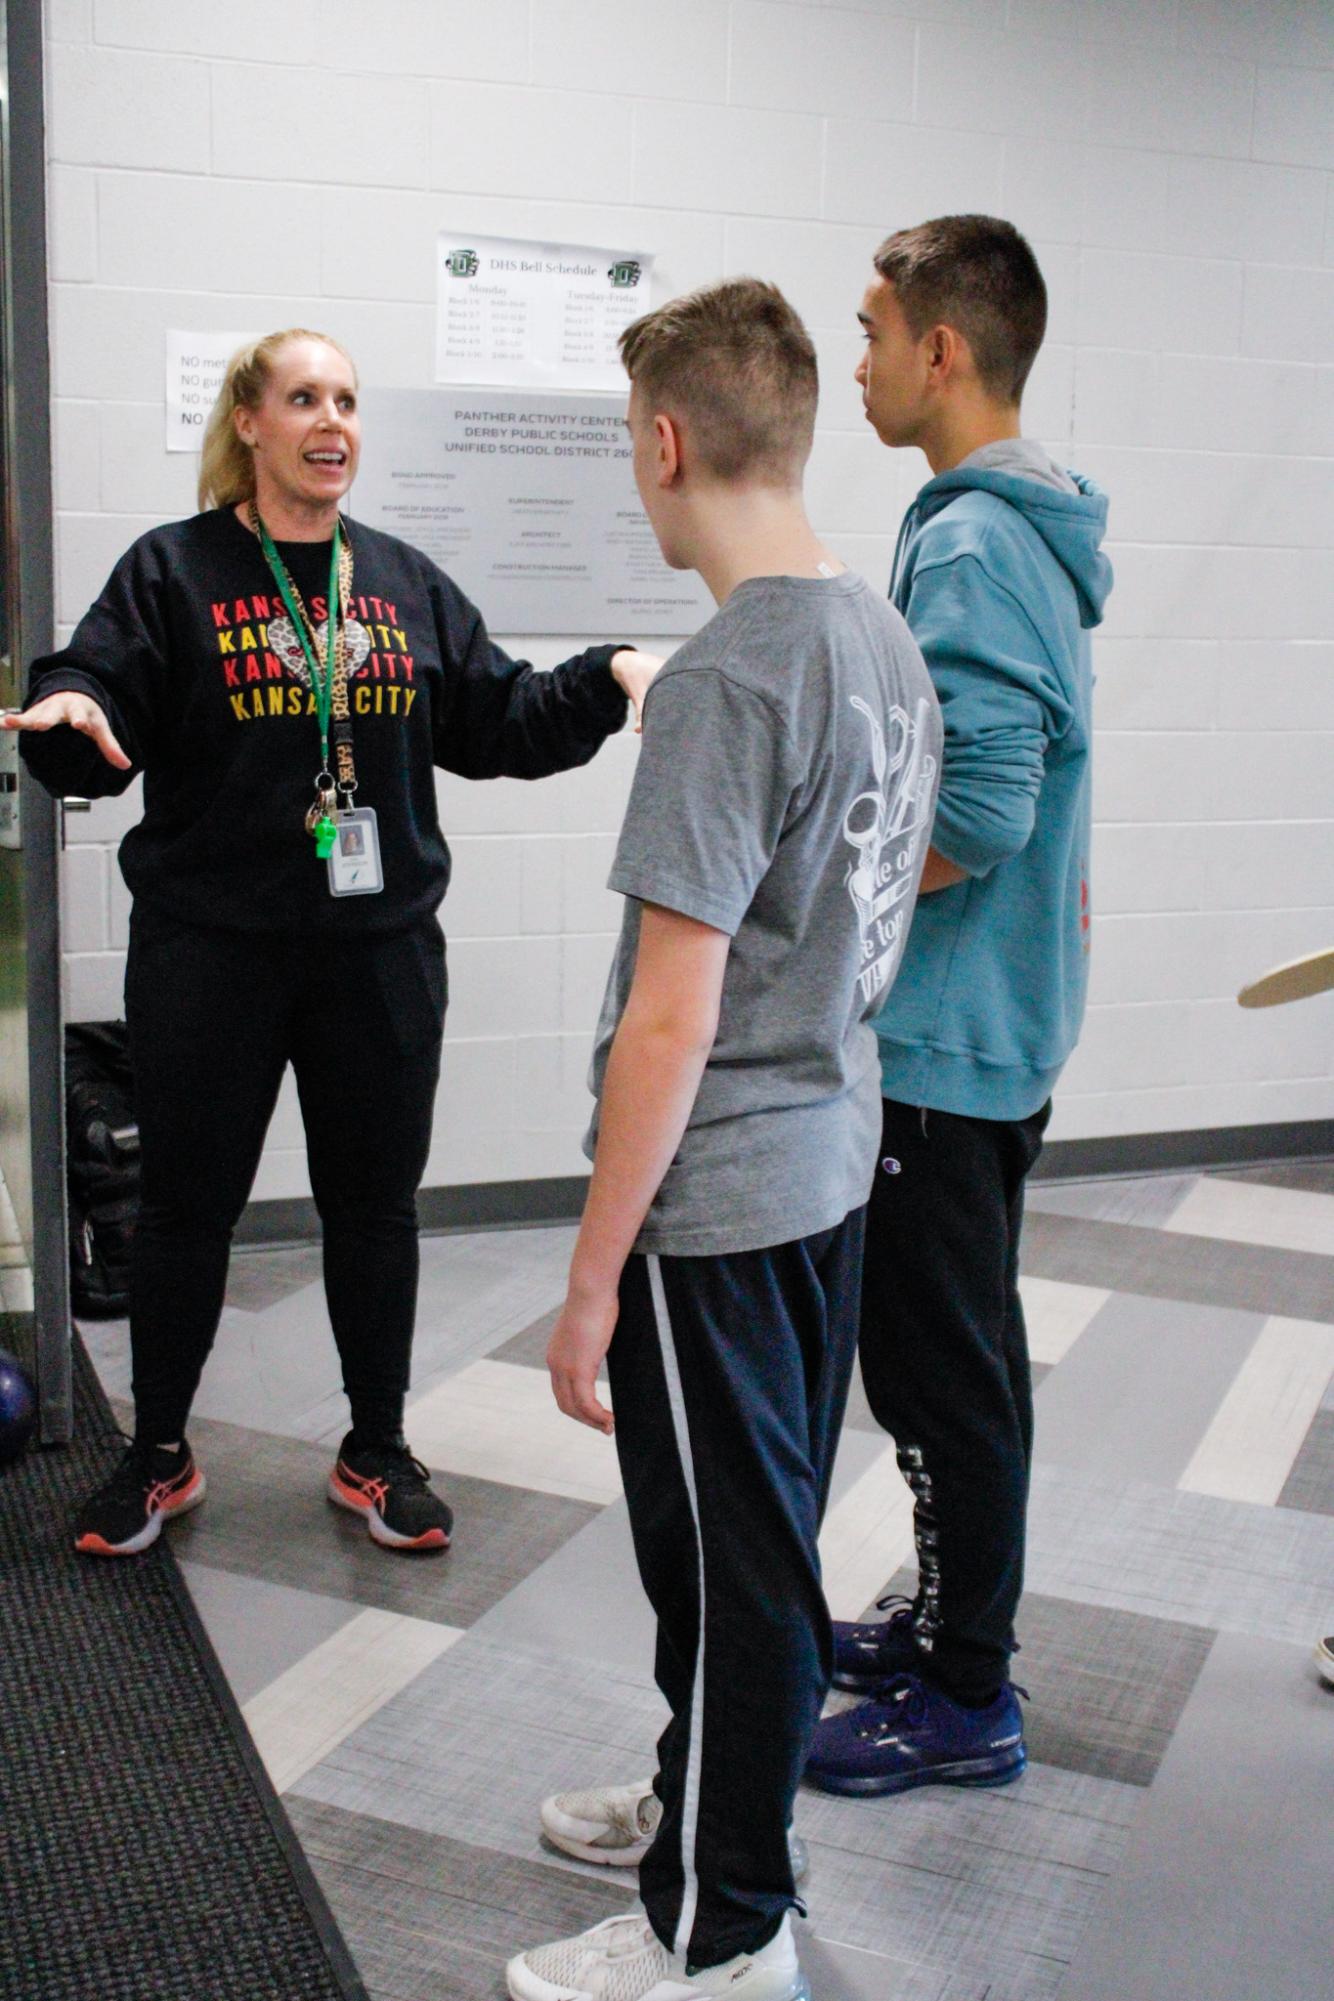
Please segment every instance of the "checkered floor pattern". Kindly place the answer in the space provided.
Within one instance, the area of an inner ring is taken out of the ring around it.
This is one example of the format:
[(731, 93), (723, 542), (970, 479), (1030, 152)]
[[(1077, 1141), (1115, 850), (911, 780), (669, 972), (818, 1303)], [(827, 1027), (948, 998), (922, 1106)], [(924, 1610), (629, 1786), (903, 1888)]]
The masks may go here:
[[(1279, 2001), (1327, 1993), (1334, 1959), (1334, 1694), (1317, 1681), (1311, 1647), (1334, 1623), (1334, 1167), (1310, 1165), (1033, 1188), (1025, 1237), (1025, 1297), (1039, 1389), (1028, 1589), (1019, 1625), (1032, 1764), (1019, 1784), (991, 1794), (933, 1790), (881, 1802), (802, 1795), (796, 1821), (813, 1857), (800, 1947), (817, 2001)], [(330, 1456), (346, 1421), (313, 1249), (241, 1253), (190, 1435), (211, 1482), (209, 1504), (170, 1533), (255, 1738), (376, 2001), (499, 2001), (509, 1952), (591, 1923), (633, 1902), (633, 1885), (562, 1859), (539, 1841), (533, 1808), (544, 1791), (640, 1774), (663, 1716), (651, 1674), (651, 1625), (636, 1582), (613, 1447), (556, 1414), (541, 1360), (573, 1233), (560, 1227), (426, 1239), (409, 1437), (456, 1507), (457, 1546), (440, 1560), (390, 1559), (322, 1498)], [(854, 1395), (822, 1548), (834, 1611), (855, 1617), (893, 1580), (911, 1583), (908, 1499), (887, 1441)], [(125, 1327), (84, 1330), (112, 1396), (128, 1392)]]

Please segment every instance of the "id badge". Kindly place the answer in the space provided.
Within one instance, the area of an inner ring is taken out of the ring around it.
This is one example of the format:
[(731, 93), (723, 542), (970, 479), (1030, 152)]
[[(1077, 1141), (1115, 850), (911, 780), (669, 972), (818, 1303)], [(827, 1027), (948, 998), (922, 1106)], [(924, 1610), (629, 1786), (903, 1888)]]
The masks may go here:
[(376, 816), (373, 808), (361, 807), (335, 812), (336, 841), (327, 863), (331, 895), (337, 897), (381, 892), (384, 885)]

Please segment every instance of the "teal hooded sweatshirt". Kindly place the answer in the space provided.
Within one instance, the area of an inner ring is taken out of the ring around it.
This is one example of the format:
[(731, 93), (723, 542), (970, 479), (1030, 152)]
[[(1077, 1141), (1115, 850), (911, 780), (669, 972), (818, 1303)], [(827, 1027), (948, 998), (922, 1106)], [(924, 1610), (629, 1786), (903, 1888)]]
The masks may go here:
[(1099, 624), (1113, 574), (1100, 546), (1108, 517), (1106, 496), (1079, 475), (1065, 476), (1028, 440), (993, 445), (922, 487), (901, 528), (891, 594), (925, 657), (943, 711), (944, 751), (933, 846), (966, 872), (963, 882), (919, 898), (897, 980), (876, 1026), (885, 1096), (901, 1102), (999, 1121), (1026, 1118), (1045, 1103), (1078, 1036), (1085, 1004), (1090, 930), (1089, 888), (1091, 701), (1090, 629)]

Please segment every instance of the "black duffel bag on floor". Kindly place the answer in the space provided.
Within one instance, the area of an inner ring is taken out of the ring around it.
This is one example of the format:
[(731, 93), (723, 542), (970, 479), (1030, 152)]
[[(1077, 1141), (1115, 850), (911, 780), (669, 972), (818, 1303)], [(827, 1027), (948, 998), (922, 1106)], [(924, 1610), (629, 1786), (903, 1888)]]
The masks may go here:
[(128, 1313), (130, 1259), (140, 1192), (139, 1134), (134, 1112), (126, 1023), (122, 1022), (71, 1024), (65, 1030), (67, 1152), (72, 1310), (78, 1317), (115, 1319)]

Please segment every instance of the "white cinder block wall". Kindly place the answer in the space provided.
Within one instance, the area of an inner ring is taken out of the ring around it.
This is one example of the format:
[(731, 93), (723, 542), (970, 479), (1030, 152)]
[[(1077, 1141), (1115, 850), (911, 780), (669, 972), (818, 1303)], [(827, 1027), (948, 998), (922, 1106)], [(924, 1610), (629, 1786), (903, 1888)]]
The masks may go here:
[[(864, 426), (851, 376), (860, 346), (853, 316), (880, 235), (935, 213), (972, 208), (1007, 214), (1031, 235), (1051, 286), (1051, 330), (1027, 399), (1028, 429), (1110, 489), (1117, 587), (1100, 646), (1093, 1004), (1083, 1044), (1059, 1091), (1056, 1137), (1311, 1118), (1334, 1113), (1333, 1002), (1242, 1014), (1234, 989), (1270, 963), (1334, 941), (1334, 490), (1334, 7), (1329, 0), (386, 0), (48, 0), (49, 124), (59, 618), (66, 632), (135, 534), (193, 507), (194, 460), (163, 451), (163, 329), (317, 324), (347, 342), (368, 384), (430, 384), (433, 234), (440, 225), (655, 250), (662, 297), (725, 273), (760, 272), (785, 286), (818, 336), (825, 387), (810, 488), (817, 525), (846, 557), (880, 581), (922, 460), (887, 454)], [(452, 997), (432, 1185), (580, 1172), (586, 1054), (618, 908), (603, 886), (635, 751), (627, 737), (584, 772), (533, 786), (441, 784), (457, 875), (446, 906)], [(133, 798), (74, 822), (65, 875), (68, 1001), (75, 1019), (118, 1013), (128, 910), (114, 848), (137, 808)], [(293, 1195), (307, 1188), (293, 1103), (283, 1100), (256, 1193)], [(556, 635), (528, 648), (545, 665), (571, 650)]]

